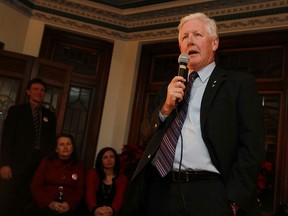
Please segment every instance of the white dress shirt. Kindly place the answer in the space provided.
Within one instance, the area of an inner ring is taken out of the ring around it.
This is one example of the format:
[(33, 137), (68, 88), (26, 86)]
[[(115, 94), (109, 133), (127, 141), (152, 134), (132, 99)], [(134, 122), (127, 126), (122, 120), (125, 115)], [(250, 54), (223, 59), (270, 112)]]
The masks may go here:
[(202, 98), (207, 84), (210, 76), (212, 72), (215, 67), (215, 61), (205, 67), (198, 71), (197, 71), (199, 76), (194, 82), (191, 91), (187, 114), (186, 118), (183, 125), (182, 131), (181, 131), (183, 139), (181, 139), (181, 134), (177, 143), (174, 161), (173, 166), (173, 171), (179, 171), (179, 168), (181, 156), (181, 149), (183, 146), (183, 151), (181, 165), (181, 170), (190, 171), (192, 170), (197, 171), (209, 171), (219, 173), (215, 166), (213, 165), (206, 146), (202, 138), (200, 122), (200, 110)]

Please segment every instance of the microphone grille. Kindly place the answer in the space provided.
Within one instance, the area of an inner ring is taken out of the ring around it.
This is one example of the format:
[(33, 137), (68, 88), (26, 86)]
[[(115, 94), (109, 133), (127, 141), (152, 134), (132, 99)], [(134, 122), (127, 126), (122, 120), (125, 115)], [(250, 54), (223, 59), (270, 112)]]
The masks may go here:
[(178, 58), (178, 63), (183, 63), (188, 64), (188, 63), (190, 59), (189, 55), (185, 54), (180, 54)]

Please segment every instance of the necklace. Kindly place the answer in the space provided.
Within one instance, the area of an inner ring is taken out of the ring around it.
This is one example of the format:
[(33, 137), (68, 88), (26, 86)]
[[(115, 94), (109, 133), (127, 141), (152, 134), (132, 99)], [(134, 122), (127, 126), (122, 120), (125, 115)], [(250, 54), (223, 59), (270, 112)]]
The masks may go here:
[(111, 185), (108, 185), (103, 182), (102, 183), (102, 190), (104, 198), (107, 199), (107, 198), (111, 191), (112, 189), (113, 183), (113, 181)]

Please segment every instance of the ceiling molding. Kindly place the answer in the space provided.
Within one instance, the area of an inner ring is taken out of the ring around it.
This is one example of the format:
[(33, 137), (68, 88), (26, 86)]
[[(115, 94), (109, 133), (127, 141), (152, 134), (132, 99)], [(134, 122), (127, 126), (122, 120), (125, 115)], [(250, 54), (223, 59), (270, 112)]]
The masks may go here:
[(200, 11), (205, 13), (216, 20), (220, 34), (229, 34), (235, 32), (260, 31), (270, 29), (268, 28), (279, 29), (288, 28), (288, 0), (276, 0), (272, 1), (262, 0), (229, 0), (206, 1), (198, 3), (170, 8), (160, 9), (126, 15), (123, 15), (118, 8), (118, 12), (101, 9), (97, 8), (91, 1), (77, 0), (79, 1), (71, 0), (11, 0), (9, 1), (1, 0), (28, 16), (35, 19), (40, 20), (49, 24), (82, 31), (100, 36), (123, 40), (149, 40), (165, 38), (173, 38), (177, 37), (177, 27), (180, 20), (184, 15)]
[(137, 1), (133, 0), (88, 0), (95, 3), (101, 3), (107, 6), (107, 5), (115, 8), (122, 9), (133, 9), (141, 7), (150, 6), (150, 7), (155, 5), (158, 4), (166, 3), (175, 2), (175, 0), (135, 0)]

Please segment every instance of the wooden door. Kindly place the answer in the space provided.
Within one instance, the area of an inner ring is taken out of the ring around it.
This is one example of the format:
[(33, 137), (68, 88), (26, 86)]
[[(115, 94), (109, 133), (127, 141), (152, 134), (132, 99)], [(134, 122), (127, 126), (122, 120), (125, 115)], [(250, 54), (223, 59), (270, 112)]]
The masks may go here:
[(72, 65), (73, 68), (67, 105), (65, 112), (64, 120), (62, 130), (73, 135), (78, 148), (78, 152), (86, 170), (94, 166), (94, 162), (100, 128), (109, 73), (113, 47), (113, 43), (90, 37), (73, 32), (71, 32), (47, 26), (44, 32), (40, 53), (40, 57), (63, 63)]
[[(0, 50), (0, 75), (1, 79), (0, 94), (2, 95), (1, 104), (5, 103), (6, 99), (3, 99), (4, 94), (5, 95), (13, 101), (13, 104), (19, 103), (23, 103), (25, 101), (26, 93), (26, 87), (28, 83), (30, 78), (34, 60), (32, 56), (20, 54), (8, 51)], [(4, 107), (1, 107), (2, 111), (3, 111)], [(12, 97), (11, 94), (12, 92), (14, 92)], [(11, 85), (13, 86), (9, 86), (9, 82)], [(4, 109), (7, 110), (7, 107)]]
[(70, 83), (73, 67), (70, 65), (46, 59), (40, 58), (35, 59), (31, 76), (34, 77), (38, 77), (42, 79), (47, 83), (48, 89), (44, 100), (44, 104), (51, 110), (56, 112), (57, 122), (57, 129), (56, 127), (57, 133), (62, 132), (63, 123), (64, 119), (65, 111), (69, 94)]
[(66, 105), (72, 70), (72, 66), (61, 63), (59, 63), (49, 60), (41, 59), (31, 56), (3, 50), (0, 50), (0, 130), (0, 141), (4, 119), (10, 106), (23, 103), (27, 101), (26, 88), (30, 79), (36, 77), (42, 78), (47, 84), (48, 88), (44, 101), (44, 106), (45, 106), (55, 112), (57, 117), (57, 132), (60, 132), (62, 127), (64, 114)]

